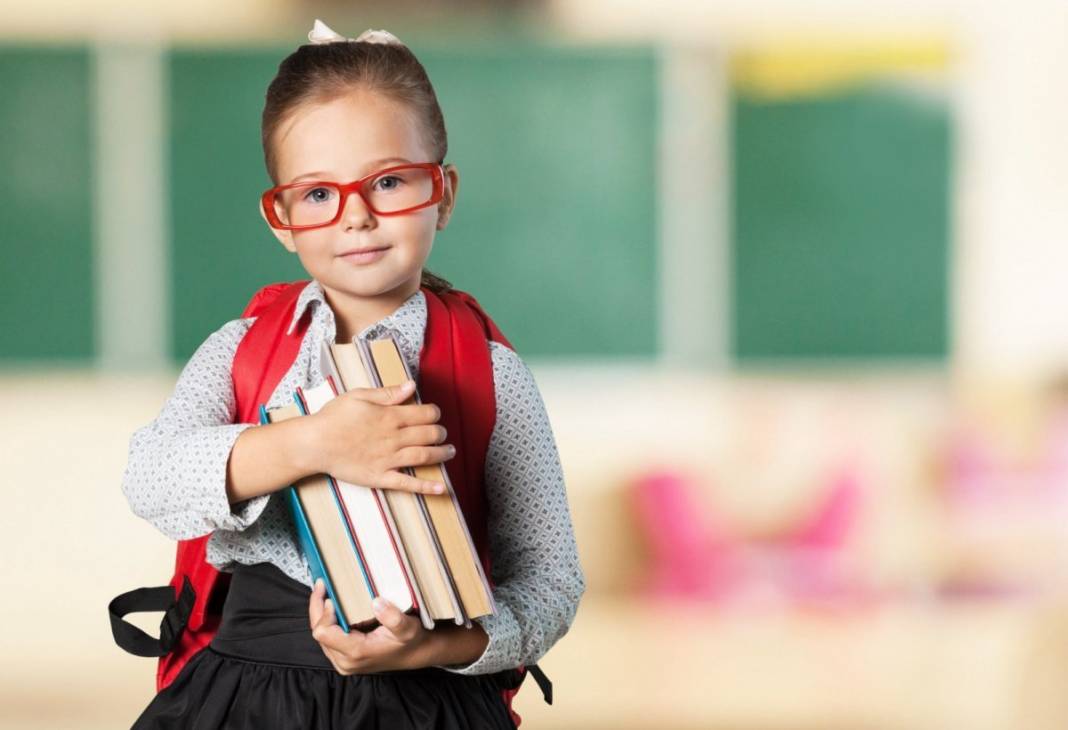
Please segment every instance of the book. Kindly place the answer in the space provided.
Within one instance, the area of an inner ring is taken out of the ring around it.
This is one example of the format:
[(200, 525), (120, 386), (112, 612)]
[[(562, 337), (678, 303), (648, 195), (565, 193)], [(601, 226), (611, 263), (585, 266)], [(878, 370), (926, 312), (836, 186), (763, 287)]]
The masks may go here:
[[(361, 561), (371, 597), (383, 596), (405, 613), (419, 609), (419, 603), (413, 582), (405, 565), (400, 541), (396, 536), (389, 508), (372, 489), (328, 476), (336, 499), (336, 504), (349, 535), (352, 547)], [(333, 377), (328, 375), (323, 383), (310, 389), (298, 389), (298, 395), (308, 414), (315, 414), (328, 402), (336, 396), (338, 391)]]
[[(333, 487), (326, 475), (313, 475), (299, 480), (284, 490), (287, 503), (290, 509), (299, 543), (307, 559), (313, 580), (322, 578), (334, 607), (338, 623), (347, 633), (350, 629), (369, 630), (378, 623), (371, 606), (372, 593), (366, 571), (358, 554), (352, 547), (348, 530), (341, 517)], [(274, 423), (301, 416), (301, 406), (297, 402), (284, 407), (269, 410), (260, 405), (260, 423)]]
[[(444, 495), (425, 495), (401, 490), (368, 488), (323, 474), (306, 477), (285, 490), (297, 533), (314, 578), (322, 578), (336, 609), (339, 625), (346, 629), (368, 630), (377, 624), (370, 600), (382, 594), (404, 612), (418, 614), (425, 628), (432, 629), (436, 621), (445, 620), (471, 627), (471, 619), (496, 612), (492, 593), (444, 463), (405, 468), (407, 473), (446, 485)], [(393, 338), (387, 337), (366, 343), (354, 338), (352, 344), (324, 344), (319, 358), (324, 381), (313, 388), (296, 389), (293, 405), (268, 410), (261, 406), (261, 423), (318, 413), (332, 399), (348, 389), (397, 385), (412, 377)], [(421, 402), (417, 390), (406, 403)]]
[[(441, 482), (446, 486), (446, 493), (439, 495), (421, 494), (416, 496), (433, 529), (438, 554), (443, 561), (449, 575), (451, 589), (460, 600), (465, 625), (469, 625), (470, 619), (494, 613), (495, 605), (491, 589), (444, 464), (440, 463), (407, 468), (408, 472), (420, 479)], [(396, 386), (413, 378), (394, 338), (388, 336), (368, 342), (353, 339), (372, 382), (377, 386)], [(421, 402), (417, 388), (408, 402)]]
[[(408, 574), (413, 578), (424, 624), (438, 620), (452, 620), (459, 625), (464, 623), (463, 611), (451, 586), (445, 563), (437, 554), (433, 529), (417, 494), (398, 490), (376, 490), (392, 519), (394, 532), (402, 546), (403, 561)], [(321, 361), (324, 374), (339, 379), (344, 390), (375, 387), (353, 342), (324, 345)]]

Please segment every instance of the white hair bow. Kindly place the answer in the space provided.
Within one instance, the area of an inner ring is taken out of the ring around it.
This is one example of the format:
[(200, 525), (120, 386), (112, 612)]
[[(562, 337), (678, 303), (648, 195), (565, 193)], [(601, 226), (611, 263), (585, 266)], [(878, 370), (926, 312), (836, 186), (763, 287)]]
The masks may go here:
[(314, 44), (323, 44), (341, 41), (352, 41), (404, 45), (397, 37), (385, 30), (375, 30), (369, 29), (360, 34), (357, 38), (347, 38), (335, 32), (319, 19), (315, 19), (313, 28), (308, 34), (309, 41)]

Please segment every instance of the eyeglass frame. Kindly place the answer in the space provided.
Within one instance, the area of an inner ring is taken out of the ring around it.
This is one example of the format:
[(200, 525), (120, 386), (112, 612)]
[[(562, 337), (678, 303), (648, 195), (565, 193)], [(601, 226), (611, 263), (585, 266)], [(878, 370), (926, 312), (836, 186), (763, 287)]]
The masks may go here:
[[(272, 228), (283, 230), (305, 230), (330, 226), (338, 222), (343, 215), (349, 196), (355, 192), (374, 215), (383, 216), (401, 215), (425, 208), (440, 202), (444, 194), (444, 162), (437, 163), (407, 163), (388, 167), (371, 173), (357, 180), (344, 184), (335, 181), (323, 180), (302, 181), (273, 187), (265, 191), (261, 196), (261, 206), (264, 214)], [(432, 174), (433, 191), (429, 200), (424, 203), (397, 211), (383, 212), (375, 209), (364, 194), (362, 188), (369, 181), (392, 171), (415, 168), (430, 170)], [(328, 222), (306, 225), (286, 225), (279, 219), (274, 206), (277, 195), (284, 190), (300, 187), (313, 187), (317, 184), (326, 184), (336, 187), (340, 197), (337, 214)]]

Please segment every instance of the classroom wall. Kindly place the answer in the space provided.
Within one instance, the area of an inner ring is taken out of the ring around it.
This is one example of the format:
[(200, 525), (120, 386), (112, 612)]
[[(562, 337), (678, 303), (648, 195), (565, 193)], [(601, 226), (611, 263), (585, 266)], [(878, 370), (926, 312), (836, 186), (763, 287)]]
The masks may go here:
[(0, 240), (4, 254), (0, 266), (0, 285), (4, 292), (0, 309), (0, 360), (42, 360), (60, 362), (87, 362), (95, 353), (95, 319), (93, 315), (93, 257), (91, 232), (90, 161), (91, 155), (89, 109), (91, 98), (88, 50), (83, 46), (49, 48), (9, 45), (0, 47), (0, 88), (5, 93), (0, 108), (0, 168), (5, 172), (0, 180)]
[[(654, 221), (655, 61), (645, 48), (593, 49), (525, 45), (476, 48), (427, 48), (421, 54), (442, 104), (449, 134), (449, 160), (459, 167), (461, 178), (456, 211), (447, 229), (439, 233), (427, 267), (477, 296), (518, 349), (532, 357), (651, 356), (655, 352), (656, 260)], [(172, 307), (174, 323), (171, 353), (185, 359), (211, 330), (240, 311), (251, 292), (263, 282), (306, 277), (296, 258), (277, 244), (253, 206), (270, 182), (264, 170), (258, 131), (263, 92), (286, 49), (229, 49), (175, 48), (168, 54), (167, 69), (171, 84), (169, 126)]]
[[(464, 179), (461, 206), (431, 264), (479, 294), (533, 367), (554, 426), (589, 587), (574, 627), (543, 664), (558, 685), (556, 705), (544, 708), (530, 686), (519, 697), (531, 727), (855, 727), (1005, 729), (1063, 727), (1064, 608), (1000, 594), (1003, 579), (1064, 583), (1063, 404), (1040, 380), (970, 379), (992, 368), (1014, 376), (1053, 373), (1068, 364), (1068, 287), (1063, 286), (1065, 111), (1058, 85), (1068, 61), (1062, 34), (1068, 10), (977, 7), (954, 19), (950, 0), (705, 3), (676, 0), (552, 0), (555, 32), (478, 46), (443, 23), (439, 39), (409, 34), (368, 7), (333, 25), (349, 35), (369, 26), (391, 28), (423, 50), (442, 97)], [(0, 183), (0, 292), (0, 394), (13, 414), (0, 427), (9, 456), (2, 529), (15, 598), (1, 636), (10, 656), (0, 681), (0, 728), (113, 727), (137, 714), (151, 695), (153, 660), (131, 658), (114, 647), (102, 607), (121, 590), (167, 579), (174, 544), (130, 512), (118, 488), (130, 434), (157, 413), (189, 348), (243, 305), (246, 293), (266, 279), (301, 276), (251, 208), (266, 181), (256, 144), (259, 96), (280, 54), (302, 38), (308, 6), (288, 2), (168, 5), (152, 23), (152, 10), (125, 0), (73, 6), (48, 1), (6, 9), (0, 35), (0, 169), (18, 172)], [(753, 603), (682, 602), (657, 614), (669, 631), (617, 640), (648, 614), (651, 557), (630, 512), (636, 480), (654, 468), (692, 477), (703, 500), (693, 516), (724, 520), (732, 544), (751, 545), (804, 525), (829, 472), (847, 460), (864, 471), (859, 540), (841, 556), (861, 561), (890, 596), (856, 612), (795, 610), (776, 599), (776, 574), (752, 571)], [(95, 667), (71, 683), (55, 679), (72, 660)], [(994, 489), (960, 490), (962, 480), (987, 475)], [(527, 169), (515, 196), (504, 165)], [(158, 614), (135, 619), (153, 633)]]
[[(418, 46), (443, 104), (450, 133), (450, 157), (463, 176), (457, 214), (437, 239), (428, 267), (477, 295), (525, 357), (561, 361), (673, 361), (699, 368), (711, 361), (738, 367), (767, 362), (902, 361), (944, 362), (950, 349), (949, 297), (952, 117), (945, 94), (916, 93), (906, 82), (917, 70), (893, 61), (855, 75), (846, 82), (767, 94), (747, 71), (775, 49), (706, 55), (708, 86), (694, 90), (668, 84), (671, 47), (648, 44), (569, 44), (525, 39), (510, 43)], [(285, 48), (252, 44), (175, 44), (166, 46), (83, 46), (64, 52), (41, 48), (9, 53), (8, 74), (23, 76), (29, 90), (62, 52), (80, 94), (66, 99), (64, 122), (84, 139), (105, 140), (94, 156), (81, 149), (81, 182), (68, 190), (79, 208), (53, 196), (40, 196), (41, 222), (82, 210), (64, 231), (77, 256), (52, 257), (49, 267), (23, 267), (9, 259), (0, 278), (14, 286), (42, 288), (58, 274), (81, 284), (55, 290), (58, 305), (79, 314), (78, 339), (35, 336), (0, 342), (0, 361), (15, 365), (56, 353), (67, 360), (110, 367), (183, 362), (209, 333), (234, 316), (261, 283), (305, 276), (296, 259), (277, 245), (253, 206), (269, 182), (263, 167), (258, 128), (263, 93)], [(715, 173), (680, 188), (674, 176), (689, 143), (720, 139), (727, 152)], [(37, 120), (52, 113), (44, 96), (16, 109), (22, 133), (0, 140), (0, 162), (17, 163), (43, 127)], [(691, 91), (721, 102), (726, 111), (684, 138), (680, 118), (663, 111)], [(673, 235), (663, 219), (705, 205), (723, 213)], [(846, 52), (816, 59), (816, 67), (862, 65), (864, 55)], [(131, 136), (144, 142), (145, 164), (129, 157), (123, 141)], [(25, 319), (33, 300), (18, 298), (8, 316)], [(47, 227), (25, 231), (29, 239), (58, 243)], [(679, 347), (713, 353), (709, 361), (678, 354)], [(107, 93), (125, 82), (150, 93)], [(675, 296), (686, 289), (710, 291), (705, 299)], [(47, 147), (47, 154), (64, 156), (63, 147)]]

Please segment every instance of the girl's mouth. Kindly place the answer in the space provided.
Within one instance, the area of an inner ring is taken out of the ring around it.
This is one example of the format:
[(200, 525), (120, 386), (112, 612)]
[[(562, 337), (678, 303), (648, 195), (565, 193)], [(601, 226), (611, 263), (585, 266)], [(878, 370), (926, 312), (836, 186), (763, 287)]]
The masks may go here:
[(346, 252), (340, 255), (341, 258), (351, 263), (359, 265), (368, 264), (379, 260), (390, 247), (386, 247), (356, 249)]

